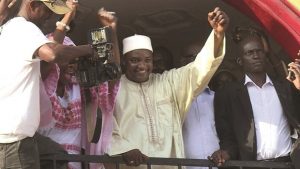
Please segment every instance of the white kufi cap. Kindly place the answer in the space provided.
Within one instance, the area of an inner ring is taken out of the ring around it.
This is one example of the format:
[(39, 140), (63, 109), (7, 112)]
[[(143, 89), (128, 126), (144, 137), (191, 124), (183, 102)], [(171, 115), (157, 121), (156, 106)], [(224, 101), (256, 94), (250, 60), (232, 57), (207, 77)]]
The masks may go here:
[(128, 37), (124, 39), (123, 40), (123, 54), (125, 54), (131, 51), (138, 49), (147, 49), (153, 52), (153, 51), (150, 38), (146, 36), (142, 35), (135, 35)]

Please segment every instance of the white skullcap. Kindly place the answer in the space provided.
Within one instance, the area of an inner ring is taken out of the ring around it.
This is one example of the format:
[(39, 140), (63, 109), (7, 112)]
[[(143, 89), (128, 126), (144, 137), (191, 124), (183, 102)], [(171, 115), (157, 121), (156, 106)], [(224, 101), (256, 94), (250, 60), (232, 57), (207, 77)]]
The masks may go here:
[(138, 49), (147, 49), (153, 52), (153, 51), (150, 38), (146, 36), (142, 35), (135, 35), (128, 37), (124, 39), (123, 40), (123, 55), (131, 51)]

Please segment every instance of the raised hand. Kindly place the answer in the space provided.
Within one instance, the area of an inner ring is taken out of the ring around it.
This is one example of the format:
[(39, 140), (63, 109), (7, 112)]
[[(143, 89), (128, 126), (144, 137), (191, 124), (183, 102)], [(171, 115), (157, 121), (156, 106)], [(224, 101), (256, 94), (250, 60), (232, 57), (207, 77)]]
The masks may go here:
[(75, 16), (77, 9), (79, 5), (77, 0), (67, 0), (66, 3), (66, 4), (71, 10), (71, 12), (67, 15), (70, 15), (70, 20), (73, 20)]
[(0, 14), (2, 12), (8, 8), (10, 8), (15, 4), (16, 0), (0, 0)]
[(7, 17), (9, 11), (9, 7), (10, 8), (15, 4), (16, 0), (0, 0), (0, 26), (2, 23), (4, 19), (5, 21), (6, 16)]
[[(295, 87), (299, 90), (300, 90), (300, 59), (295, 59), (295, 62), (293, 62), (289, 63), (289, 70), (288, 68), (289, 72), (289, 76), (288, 74), (287, 79), (288, 80), (293, 83)], [(300, 58), (300, 51), (299, 49), (298, 55)]]
[(213, 11), (208, 13), (208, 20), (211, 26), (214, 30), (216, 35), (219, 36), (223, 36), (229, 24), (229, 18), (226, 13), (222, 11), (219, 7), (216, 7)]
[(104, 26), (109, 26), (113, 28), (114, 29), (116, 29), (117, 23), (117, 19), (114, 15), (113, 16), (114, 12), (107, 11), (103, 8), (101, 8), (98, 12), (98, 16), (100, 23)]

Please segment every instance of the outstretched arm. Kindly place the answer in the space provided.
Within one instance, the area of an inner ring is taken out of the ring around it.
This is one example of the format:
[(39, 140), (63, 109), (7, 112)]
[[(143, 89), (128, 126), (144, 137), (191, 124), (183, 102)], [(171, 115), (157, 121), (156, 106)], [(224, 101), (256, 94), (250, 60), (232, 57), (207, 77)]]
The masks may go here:
[(223, 41), (224, 35), (225, 37), (225, 32), (229, 24), (229, 18), (226, 13), (222, 11), (219, 7), (216, 7), (214, 10), (214, 11), (208, 13), (208, 20), (211, 26), (214, 30), (214, 35), (215, 40), (214, 47), (214, 52), (215, 56), (218, 56), (218, 53), (221, 45)]

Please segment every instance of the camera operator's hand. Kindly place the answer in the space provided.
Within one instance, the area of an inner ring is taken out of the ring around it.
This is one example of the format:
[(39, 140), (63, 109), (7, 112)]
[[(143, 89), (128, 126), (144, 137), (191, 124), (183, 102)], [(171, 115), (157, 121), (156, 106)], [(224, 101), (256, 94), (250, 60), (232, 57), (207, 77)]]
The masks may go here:
[(134, 150), (131, 150), (122, 154), (122, 156), (125, 162), (128, 166), (138, 166), (143, 163), (145, 163), (148, 159), (148, 157), (140, 152), (140, 150), (136, 149), (132, 149)]
[(215, 34), (219, 37), (225, 36), (224, 35), (224, 34), (229, 24), (229, 18), (226, 13), (222, 11), (219, 7), (216, 7), (214, 10), (214, 11), (208, 13), (208, 20), (211, 26), (214, 30)]
[(114, 15), (113, 16), (114, 12), (107, 11), (103, 8), (101, 8), (98, 12), (98, 16), (100, 23), (104, 26), (109, 26), (113, 28), (111, 29), (116, 29), (117, 23), (117, 19)]

